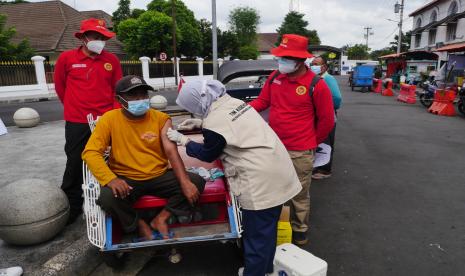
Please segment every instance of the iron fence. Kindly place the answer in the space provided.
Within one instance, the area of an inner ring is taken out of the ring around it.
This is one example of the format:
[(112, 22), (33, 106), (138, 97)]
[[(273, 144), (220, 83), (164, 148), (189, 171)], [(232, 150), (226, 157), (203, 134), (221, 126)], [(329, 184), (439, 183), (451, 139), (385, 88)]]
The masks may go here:
[(213, 75), (213, 62), (211, 61), (205, 61), (203, 64), (203, 70), (204, 75)]
[(199, 75), (198, 68), (198, 62), (196, 61), (181, 61), (179, 67), (179, 74), (185, 76), (195, 76)]
[(0, 61), (0, 86), (30, 85), (37, 84), (37, 80), (35, 72), (35, 67), (33, 61)]
[(45, 61), (44, 64), (45, 73), (46, 77), (46, 82), (47, 84), (51, 84), (54, 83), (54, 76), (55, 62)]
[(127, 60), (119, 62), (121, 63), (121, 64), (123, 75), (124, 76), (129, 75), (133, 75), (142, 76), (142, 66), (140, 61), (136, 60)]
[(150, 62), (149, 65), (149, 76), (150, 78), (154, 78), (173, 77), (174, 75), (174, 71), (173, 63), (170, 61), (156, 61), (154, 62)]

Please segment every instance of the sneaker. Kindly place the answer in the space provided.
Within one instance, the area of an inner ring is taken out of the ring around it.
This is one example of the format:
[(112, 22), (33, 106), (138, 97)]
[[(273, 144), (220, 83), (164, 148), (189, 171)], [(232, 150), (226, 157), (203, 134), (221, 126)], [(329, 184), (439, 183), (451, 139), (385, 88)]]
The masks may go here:
[(293, 231), (292, 234), (292, 239), (294, 244), (297, 245), (304, 245), (308, 243), (307, 232), (299, 232)]
[(238, 276), (243, 276), (244, 268), (245, 267), (240, 267), (238, 270)]
[(23, 269), (21, 267), (17, 266), (18, 267), (12, 267), (4, 269), (0, 269), (0, 276), (19, 276), (23, 274)]
[(323, 172), (317, 172), (312, 174), (312, 179), (318, 180), (323, 179), (325, 179), (331, 177), (331, 173)]

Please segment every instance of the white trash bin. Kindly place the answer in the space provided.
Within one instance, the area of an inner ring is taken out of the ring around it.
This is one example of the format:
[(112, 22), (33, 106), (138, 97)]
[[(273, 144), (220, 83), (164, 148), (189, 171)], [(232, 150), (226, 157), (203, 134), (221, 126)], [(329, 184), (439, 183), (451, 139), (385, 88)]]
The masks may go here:
[(274, 262), (274, 271), (272, 276), (326, 276), (327, 272), (327, 263), (323, 260), (300, 248), (292, 244), (287, 243), (281, 245), (276, 248), (276, 252)]

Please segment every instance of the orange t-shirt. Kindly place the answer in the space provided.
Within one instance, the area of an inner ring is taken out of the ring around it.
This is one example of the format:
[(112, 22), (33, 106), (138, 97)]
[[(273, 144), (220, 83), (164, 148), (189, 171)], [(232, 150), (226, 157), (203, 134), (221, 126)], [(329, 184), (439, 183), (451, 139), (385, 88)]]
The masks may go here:
[[(99, 120), (82, 154), (82, 158), (86, 163), (100, 184), (104, 186), (119, 175), (135, 180), (146, 180), (154, 178), (166, 172), (168, 165), (168, 160), (164, 151), (160, 135), (162, 129), (167, 121), (170, 117), (165, 113), (151, 109), (146, 114), (144, 118), (140, 120), (131, 120), (124, 115), (121, 109), (117, 109), (105, 113)], [(108, 146), (111, 146), (111, 154), (107, 165), (102, 156)]]

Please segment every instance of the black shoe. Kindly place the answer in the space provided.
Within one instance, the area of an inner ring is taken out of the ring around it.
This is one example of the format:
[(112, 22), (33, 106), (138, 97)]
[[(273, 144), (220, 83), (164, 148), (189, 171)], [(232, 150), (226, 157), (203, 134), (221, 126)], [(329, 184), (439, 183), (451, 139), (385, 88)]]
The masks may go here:
[(307, 237), (308, 233), (306, 232), (299, 232), (293, 231), (292, 234), (292, 239), (294, 244), (299, 246), (304, 245), (308, 243), (308, 239)]

